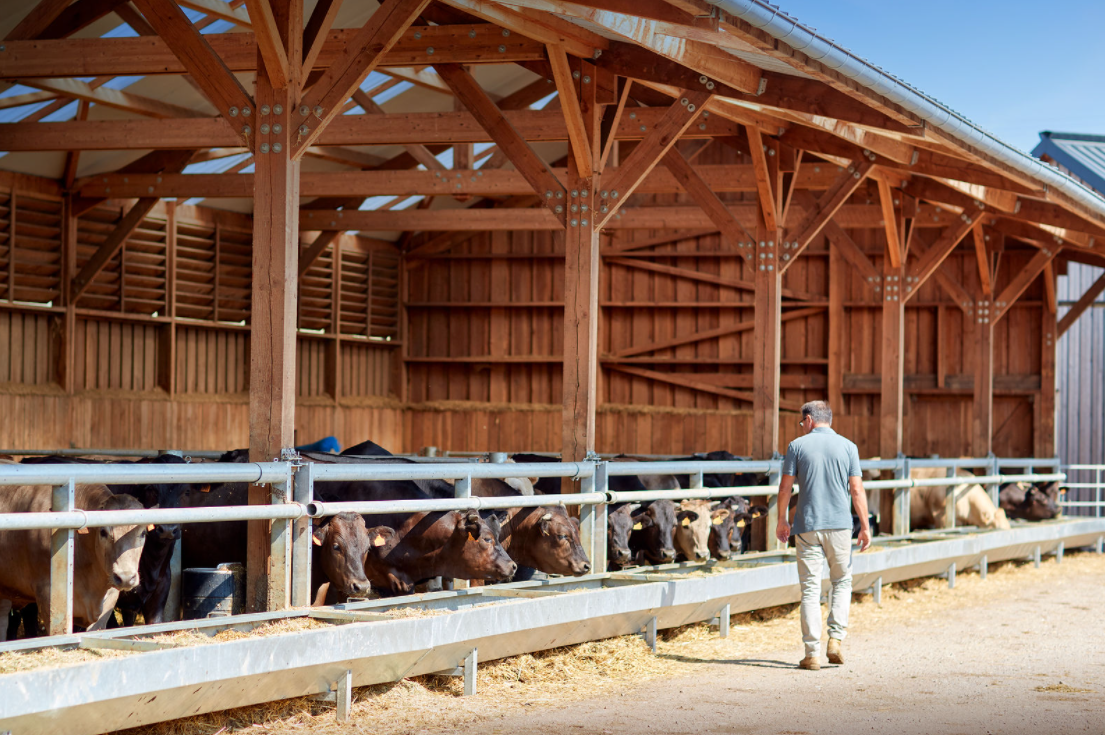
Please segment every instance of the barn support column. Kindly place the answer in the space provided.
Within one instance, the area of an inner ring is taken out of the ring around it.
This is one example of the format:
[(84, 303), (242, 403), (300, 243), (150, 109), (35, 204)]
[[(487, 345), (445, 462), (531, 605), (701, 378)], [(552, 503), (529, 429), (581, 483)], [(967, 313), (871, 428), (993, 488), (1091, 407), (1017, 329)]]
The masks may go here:
[(565, 462), (581, 461), (595, 451), (598, 365), (597, 361), (599, 264), (599, 232), (596, 226), (594, 206), (598, 196), (599, 161), (597, 155), (601, 150), (597, 136), (602, 109), (597, 103), (595, 93), (597, 75), (593, 65), (584, 62), (578, 79), (568, 74), (556, 74), (558, 87), (568, 87), (568, 94), (578, 95), (579, 105), (563, 104), (564, 113), (573, 132), (568, 159), (568, 190), (566, 195), (567, 225), (565, 232), (565, 300), (562, 458)]
[[(883, 458), (895, 458), (903, 451), (903, 365), (904, 305), (906, 297), (904, 271), (900, 264), (895, 266), (889, 257), (885, 260), (884, 269), (880, 407), (880, 453)], [(882, 533), (892, 533), (894, 524), (893, 492), (881, 492), (879, 496), (879, 528)]]
[[(776, 256), (780, 234), (778, 230), (768, 228), (760, 215), (756, 231), (755, 286), (753, 351), (753, 455), (755, 459), (771, 459), (779, 453), (779, 405), (781, 322), (781, 275)], [(768, 497), (768, 513), (764, 521), (754, 522), (752, 543), (754, 548), (774, 549), (780, 547), (774, 532), (781, 513), (786, 514), (786, 508), (778, 508), (775, 497)]]
[(992, 449), (993, 422), (993, 333), (992, 302), (985, 300), (976, 302), (975, 314), (976, 326), (976, 352), (973, 403), (973, 428), (972, 453), (977, 457), (984, 457), (990, 454)]
[(1046, 306), (1041, 313), (1042, 324), (1041, 331), (1041, 383), (1039, 399), (1037, 405), (1034, 439), (1034, 457), (1056, 457), (1056, 354), (1058, 334), (1057, 313)]
[[(256, 97), (256, 126), (268, 124), (270, 132), (253, 138), (256, 164), (254, 205), (253, 282), (251, 320), (250, 421), (250, 460), (267, 462), (279, 457), (282, 449), (293, 446), (298, 255), (298, 217), (300, 166), (292, 157), (291, 134), (297, 127), (293, 118), (299, 99), (303, 28), (303, 9), (301, 0), (273, 3), (273, 16), (287, 55), (289, 75), (285, 86), (275, 88), (259, 51)], [(250, 522), (247, 543), (247, 605), (250, 610), (280, 609), (288, 606), (288, 584), (269, 584), (271, 542), (269, 521)], [(269, 487), (250, 486), (249, 504), (263, 504), (271, 501)]]

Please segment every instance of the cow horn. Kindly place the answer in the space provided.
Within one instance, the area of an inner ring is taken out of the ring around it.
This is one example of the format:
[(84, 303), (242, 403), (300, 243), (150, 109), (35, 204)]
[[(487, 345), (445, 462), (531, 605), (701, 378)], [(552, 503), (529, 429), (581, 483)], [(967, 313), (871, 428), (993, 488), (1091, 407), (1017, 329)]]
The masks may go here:
[(553, 517), (551, 513), (546, 513), (546, 514), (542, 516), (541, 520), (547, 521), (552, 519), (552, 517)]

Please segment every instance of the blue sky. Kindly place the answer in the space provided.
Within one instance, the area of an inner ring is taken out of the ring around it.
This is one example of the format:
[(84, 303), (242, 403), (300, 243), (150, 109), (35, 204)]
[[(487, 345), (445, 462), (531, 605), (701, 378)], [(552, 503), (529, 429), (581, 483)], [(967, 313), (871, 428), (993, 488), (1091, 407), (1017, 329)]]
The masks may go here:
[(905, 3), (900, 0), (773, 0), (783, 11), (851, 51), (928, 94), (1010, 144), (1029, 152), (1039, 140), (1039, 130), (1105, 134), (1105, 0), (1051, 0), (1045, 3), (1022, 0), (931, 0)]

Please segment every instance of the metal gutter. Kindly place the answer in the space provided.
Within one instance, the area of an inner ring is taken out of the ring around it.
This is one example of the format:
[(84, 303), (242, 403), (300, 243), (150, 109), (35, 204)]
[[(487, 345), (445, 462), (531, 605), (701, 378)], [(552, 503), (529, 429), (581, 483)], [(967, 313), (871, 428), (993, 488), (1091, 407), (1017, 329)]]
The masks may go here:
[[(373, 612), (396, 606), (403, 600), (380, 600), (346, 605), (341, 613), (327, 616), (330, 609), (313, 609), (314, 616), (340, 623), (332, 627), (197, 646), (156, 650), (69, 666), (0, 676), (0, 729), (24, 734), (51, 733), (93, 734), (278, 699), (326, 692), (350, 670), (354, 686), (363, 686), (452, 669), (477, 650), (480, 662), (587, 641), (708, 621), (729, 614), (798, 601), (797, 569), (791, 554), (777, 554), (714, 565), (689, 565), (507, 586), (522, 596), (528, 591), (546, 594), (490, 599), (483, 591), (467, 590), (407, 600), (416, 607), (452, 607), (449, 613), (427, 617), (381, 620)], [(957, 570), (1002, 559), (1023, 558), (1098, 543), (1105, 534), (1105, 519), (1040, 523), (978, 534), (945, 534), (890, 546), (854, 557), (853, 578), (856, 591), (904, 579), (947, 573), (951, 585)], [(713, 572), (699, 577), (685, 574), (698, 571)]]
[(1023, 174), (1055, 188), (1101, 216), (1105, 216), (1105, 199), (1080, 183), (1026, 153), (995, 137), (953, 110), (832, 41), (819, 35), (812, 29), (786, 15), (778, 8), (762, 0), (706, 0), (711, 4), (761, 30), (870, 90), (882, 96), (923, 120), (927, 125), (973, 146)]

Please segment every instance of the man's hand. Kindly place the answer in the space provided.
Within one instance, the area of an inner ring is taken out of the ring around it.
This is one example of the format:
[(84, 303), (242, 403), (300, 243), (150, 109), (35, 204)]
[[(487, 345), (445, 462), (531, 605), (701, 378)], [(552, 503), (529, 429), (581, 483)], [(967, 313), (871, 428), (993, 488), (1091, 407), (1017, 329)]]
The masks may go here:
[(785, 546), (789, 540), (791, 529), (790, 525), (785, 518), (780, 518), (777, 526), (776, 535), (778, 540)]
[(871, 543), (871, 532), (869, 527), (862, 527), (858, 535), (858, 540), (861, 552), (866, 551), (869, 547)]

